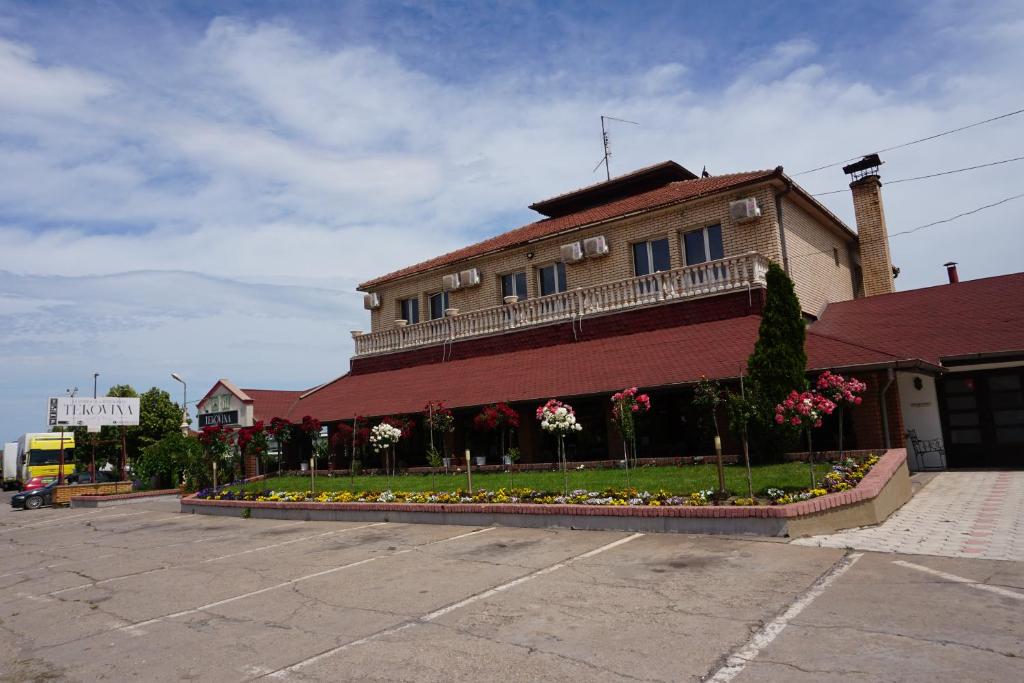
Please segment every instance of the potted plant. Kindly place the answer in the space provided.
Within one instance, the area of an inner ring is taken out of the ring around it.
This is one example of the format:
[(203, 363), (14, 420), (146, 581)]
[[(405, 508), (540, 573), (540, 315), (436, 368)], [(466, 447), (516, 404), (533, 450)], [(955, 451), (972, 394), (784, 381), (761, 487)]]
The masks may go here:
[(407, 325), (408, 325), (408, 320), (404, 319), (395, 319), (394, 323), (396, 327), (403, 327)]
[(503, 302), (509, 305), (517, 303), (519, 299), (519, 297), (515, 295), (511, 295), (503, 297)]
[(460, 309), (456, 307), (450, 307), (452, 308), (447, 308), (444, 312), (447, 317), (452, 317), (458, 315)]

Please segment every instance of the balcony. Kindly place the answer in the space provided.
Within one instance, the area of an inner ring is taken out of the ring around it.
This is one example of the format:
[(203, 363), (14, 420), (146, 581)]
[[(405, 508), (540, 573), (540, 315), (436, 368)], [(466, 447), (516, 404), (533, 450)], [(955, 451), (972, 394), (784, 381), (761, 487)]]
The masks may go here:
[(524, 328), (566, 321), (585, 316), (611, 313), (685, 299), (704, 297), (764, 284), (768, 261), (758, 253), (750, 253), (709, 262), (521, 301), (515, 303), (474, 310), (443, 318), (354, 337), (356, 357), (388, 353), (463, 339), (499, 334)]

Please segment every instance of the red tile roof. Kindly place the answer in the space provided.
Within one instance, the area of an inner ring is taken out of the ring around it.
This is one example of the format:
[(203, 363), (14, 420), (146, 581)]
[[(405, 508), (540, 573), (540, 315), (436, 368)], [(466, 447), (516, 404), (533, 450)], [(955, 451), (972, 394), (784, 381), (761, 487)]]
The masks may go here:
[[(671, 327), (656, 330), (367, 374), (344, 376), (313, 391), (292, 406), (292, 420), (308, 413), (326, 421), (349, 419), (356, 414), (369, 416), (418, 412), (428, 400), (442, 400), (452, 407), (470, 407), (498, 401), (541, 401), (550, 397), (608, 394), (627, 386), (654, 388), (695, 382), (702, 376), (729, 378), (739, 376), (756, 341), (761, 317), (752, 315), (717, 321)], [(1024, 351), (1024, 273), (1020, 273), (829, 304), (821, 319), (809, 326), (807, 337), (808, 368), (812, 370), (851, 368), (920, 360), (938, 366), (943, 358), (968, 354)]]
[(359, 285), (358, 289), (366, 290), (387, 282), (411, 275), (454, 264), (464, 260), (524, 244), (588, 225), (642, 211), (650, 210), (693, 199), (782, 175), (781, 168), (730, 174), (673, 182), (659, 188), (566, 215), (534, 222), (477, 243), (370, 280)]
[[(737, 377), (745, 367), (757, 337), (760, 319), (757, 315), (525, 350), (361, 375), (347, 375), (308, 395), (293, 407), (292, 420), (308, 413), (326, 421), (350, 419), (356, 414), (370, 416), (421, 411), (427, 400), (442, 400), (451, 407), (470, 407), (498, 401), (542, 401), (547, 398), (611, 393), (627, 386), (660, 387), (696, 382), (703, 375), (720, 378)], [(839, 341), (809, 335), (807, 344), (810, 368), (838, 367), (840, 363), (858, 365), (893, 360), (890, 356)]]
[(1024, 350), (1024, 272), (876, 296), (831, 304), (811, 327), (815, 334), (873, 348), (899, 359), (920, 359), (937, 365), (942, 358), (972, 354), (986, 354)]
[(253, 419), (267, 422), (275, 417), (288, 417), (292, 406), (305, 391), (246, 389), (241, 390), (250, 397), (253, 402)]

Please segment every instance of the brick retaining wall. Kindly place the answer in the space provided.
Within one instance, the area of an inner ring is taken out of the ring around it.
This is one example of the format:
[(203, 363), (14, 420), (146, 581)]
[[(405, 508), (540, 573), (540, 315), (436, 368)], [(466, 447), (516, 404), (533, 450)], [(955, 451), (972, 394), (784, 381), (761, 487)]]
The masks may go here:
[[(790, 522), (813, 516), (816, 522), (802, 526), (799, 533), (821, 533), (825, 530), (839, 530), (832, 522), (843, 523), (843, 519), (850, 519), (849, 508), (863, 506), (863, 513), (851, 518), (865, 524), (878, 523), (910, 498), (909, 474), (906, 468), (906, 449), (894, 449), (887, 452), (855, 489), (786, 505), (774, 506), (599, 506), (577, 505), (499, 504), (339, 503), (222, 501), (198, 499), (192, 496), (181, 501), (182, 512), (235, 515), (247, 508), (253, 517), (346, 521), (367, 520), (415, 523), (528, 526), (703, 533), (748, 533), (764, 535), (788, 535), (798, 527)], [(872, 504), (887, 488), (893, 503), (880, 507)], [(828, 518), (834, 512), (840, 512), (833, 521)]]
[(56, 487), (53, 494), (53, 505), (67, 505), (73, 497), (84, 496), (101, 496), (130, 493), (133, 485), (129, 480), (119, 482), (113, 482), (90, 484), (82, 484), (64, 485)]

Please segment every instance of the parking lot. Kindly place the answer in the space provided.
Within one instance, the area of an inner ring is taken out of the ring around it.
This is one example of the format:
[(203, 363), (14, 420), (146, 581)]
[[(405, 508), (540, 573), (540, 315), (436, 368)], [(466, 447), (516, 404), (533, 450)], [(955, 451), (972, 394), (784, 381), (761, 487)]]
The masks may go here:
[(1018, 681), (1024, 652), (1024, 563), (881, 553), (801, 546), (774, 540), (606, 532), (365, 523), (293, 522), (179, 514), (174, 499), (89, 510), (14, 511), (0, 498), (0, 680), (358, 680), (498, 680), (817, 681), (837, 675), (853, 681)]

